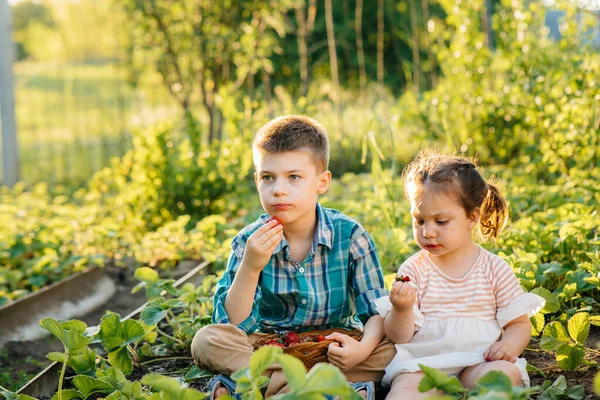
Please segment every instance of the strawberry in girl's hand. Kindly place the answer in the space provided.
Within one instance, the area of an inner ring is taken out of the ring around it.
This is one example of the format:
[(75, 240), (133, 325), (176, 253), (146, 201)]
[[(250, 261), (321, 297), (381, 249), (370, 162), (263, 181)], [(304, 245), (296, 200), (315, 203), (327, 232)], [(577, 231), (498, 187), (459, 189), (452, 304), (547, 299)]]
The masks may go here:
[(283, 225), (283, 221), (280, 217), (276, 216), (272, 216), (265, 222), (267, 223), (273, 220), (274, 220), (278, 223), (274, 226), (280, 225)]
[(398, 281), (405, 282), (410, 282), (411, 280), (412, 279), (408, 276), (400, 275), (396, 275), (395, 280), (397, 283)]
[(318, 335), (317, 340), (315, 341), (320, 342), (324, 341), (327, 339), (322, 335)]

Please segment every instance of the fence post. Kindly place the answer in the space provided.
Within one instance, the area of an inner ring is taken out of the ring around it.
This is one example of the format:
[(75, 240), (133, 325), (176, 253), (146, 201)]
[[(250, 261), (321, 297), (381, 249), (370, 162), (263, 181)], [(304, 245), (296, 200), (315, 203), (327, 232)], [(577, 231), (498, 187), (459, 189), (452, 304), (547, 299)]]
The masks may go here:
[(14, 45), (12, 39), (12, 19), (11, 10), (7, 0), (0, 0), (0, 113), (2, 140), (3, 184), (7, 185), (11, 188), (19, 179), (19, 175), (20, 171), (17, 138), (17, 128), (15, 111), (13, 69), (14, 53)]

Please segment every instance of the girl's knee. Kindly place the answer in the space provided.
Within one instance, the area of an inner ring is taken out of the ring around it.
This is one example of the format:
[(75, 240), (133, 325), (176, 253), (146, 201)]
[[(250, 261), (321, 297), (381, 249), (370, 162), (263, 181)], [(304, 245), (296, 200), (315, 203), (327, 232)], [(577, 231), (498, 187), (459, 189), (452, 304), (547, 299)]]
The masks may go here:
[(420, 382), (424, 375), (422, 372), (418, 372), (416, 373), (404, 373), (396, 376), (392, 381), (390, 391), (386, 399), (394, 400), (395, 399), (417, 399), (426, 398), (436, 394), (435, 391), (431, 391), (424, 393), (419, 392), (418, 387)]
[(513, 386), (522, 386), (522, 379), (521, 372), (515, 364), (508, 361), (498, 360), (490, 364), (488, 371), (500, 371), (507, 375), (510, 379)]
[(424, 375), (421, 373), (403, 373), (396, 376), (392, 381), (391, 386), (391, 390), (398, 391), (396, 390), (411, 391), (418, 391), (418, 387), (420, 382)]

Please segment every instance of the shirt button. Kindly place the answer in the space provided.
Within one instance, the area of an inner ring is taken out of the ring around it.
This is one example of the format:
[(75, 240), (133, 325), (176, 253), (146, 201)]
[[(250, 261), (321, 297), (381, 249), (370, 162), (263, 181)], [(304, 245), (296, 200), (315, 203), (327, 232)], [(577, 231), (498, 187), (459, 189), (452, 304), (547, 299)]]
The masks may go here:
[(308, 301), (306, 299), (302, 299), (301, 302), (303, 305), (306, 305)]
[(302, 267), (301, 267), (297, 270), (301, 273), (304, 273), (305, 269)]

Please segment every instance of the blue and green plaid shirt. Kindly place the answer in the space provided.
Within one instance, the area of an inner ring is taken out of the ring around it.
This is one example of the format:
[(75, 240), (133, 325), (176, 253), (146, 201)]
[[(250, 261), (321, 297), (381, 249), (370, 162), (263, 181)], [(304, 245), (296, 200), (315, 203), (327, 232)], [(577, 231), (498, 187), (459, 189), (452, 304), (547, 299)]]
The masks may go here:
[[(323, 208), (317, 203), (318, 224), (311, 249), (303, 263), (290, 259), (289, 247), (285, 237), (274, 252), (261, 274), (255, 294), (251, 315), (238, 326), (249, 334), (255, 331), (276, 332), (283, 330), (303, 331), (313, 329), (346, 328), (361, 329), (368, 318), (376, 314), (373, 300), (389, 294), (384, 286), (383, 274), (375, 246), (370, 236), (360, 224), (336, 210)], [(213, 323), (230, 323), (225, 307), (225, 300), (235, 275), (241, 264), (247, 241), (250, 235), (270, 217), (264, 213), (258, 220), (244, 228), (234, 239), (226, 270), (217, 285), (214, 300)]]

